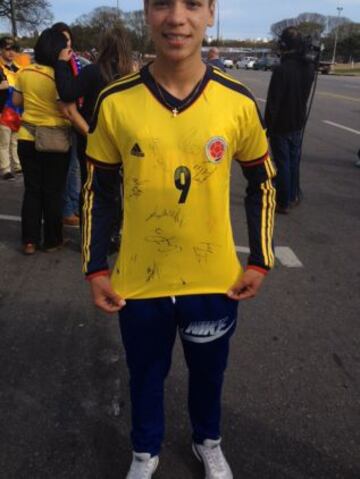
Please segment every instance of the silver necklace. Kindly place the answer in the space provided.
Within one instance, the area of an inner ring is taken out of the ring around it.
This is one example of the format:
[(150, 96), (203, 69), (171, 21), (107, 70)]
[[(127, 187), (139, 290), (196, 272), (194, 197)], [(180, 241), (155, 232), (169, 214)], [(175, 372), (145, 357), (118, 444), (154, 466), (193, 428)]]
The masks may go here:
[(165, 98), (160, 86), (154, 78), (154, 81), (157, 88), (159, 94), (164, 104), (171, 110), (173, 117), (177, 117), (179, 113), (187, 107), (194, 99), (196, 97), (203, 82), (203, 79), (200, 80), (190, 96), (185, 103), (182, 104), (180, 108), (175, 107), (168, 102)]

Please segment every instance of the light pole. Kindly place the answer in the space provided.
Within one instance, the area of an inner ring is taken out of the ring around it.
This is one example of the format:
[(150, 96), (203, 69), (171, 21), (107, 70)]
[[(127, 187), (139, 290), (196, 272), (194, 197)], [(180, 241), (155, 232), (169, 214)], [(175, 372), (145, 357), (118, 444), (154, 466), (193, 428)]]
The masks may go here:
[(217, 8), (218, 12), (217, 17), (217, 44), (219, 47), (220, 39), (220, 1), (218, 0), (217, 3)]
[(336, 51), (338, 39), (338, 35), (339, 21), (342, 10), (343, 12), (343, 7), (338, 6), (337, 8), (338, 14), (338, 22), (335, 31), (335, 37), (333, 55), (332, 62), (334, 65), (336, 58)]

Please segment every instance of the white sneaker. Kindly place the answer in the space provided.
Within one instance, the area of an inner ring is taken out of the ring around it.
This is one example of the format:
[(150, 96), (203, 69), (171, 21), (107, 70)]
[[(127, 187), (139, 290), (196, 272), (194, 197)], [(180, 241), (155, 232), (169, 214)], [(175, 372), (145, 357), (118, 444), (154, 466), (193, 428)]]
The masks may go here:
[(151, 457), (150, 453), (139, 453), (133, 452), (133, 458), (131, 466), (129, 471), (125, 479), (150, 479), (157, 468), (159, 461), (159, 457), (155, 456)]
[(206, 439), (202, 445), (193, 443), (192, 447), (195, 455), (203, 464), (205, 469), (206, 474), (205, 479), (233, 479), (233, 475), (228, 463), (225, 458), (220, 445), (221, 439), (217, 440)]

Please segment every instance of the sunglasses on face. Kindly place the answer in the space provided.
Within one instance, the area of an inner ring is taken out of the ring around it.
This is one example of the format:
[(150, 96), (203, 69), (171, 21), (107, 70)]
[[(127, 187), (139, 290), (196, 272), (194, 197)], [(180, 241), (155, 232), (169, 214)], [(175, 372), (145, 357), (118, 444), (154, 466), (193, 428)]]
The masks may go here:
[(16, 51), (14, 52), (18, 51), (18, 47), (14, 45), (10, 46), (8, 46), (4, 48), (4, 50), (9, 51)]

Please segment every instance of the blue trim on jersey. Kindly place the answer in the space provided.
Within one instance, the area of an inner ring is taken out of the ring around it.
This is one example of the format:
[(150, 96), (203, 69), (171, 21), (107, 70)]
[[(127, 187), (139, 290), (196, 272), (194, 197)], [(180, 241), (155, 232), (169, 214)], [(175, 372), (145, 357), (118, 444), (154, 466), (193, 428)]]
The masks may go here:
[[(248, 260), (248, 265), (257, 266), (266, 270), (271, 270), (270, 266), (266, 264), (262, 243), (261, 229), (262, 229), (263, 198), (264, 194), (262, 187), (269, 179), (274, 188), (273, 177), (270, 177), (264, 162), (251, 166), (242, 166), (243, 173), (248, 183), (246, 191), (245, 206), (248, 228), (248, 232), (250, 252)], [(271, 225), (273, 212), (275, 205), (268, 205), (266, 216), (266, 223)]]
[(91, 133), (95, 130), (97, 123), (100, 108), (102, 103), (109, 95), (123, 91), (129, 89), (142, 83), (142, 79), (138, 73), (134, 74), (135, 79), (131, 80), (132, 77), (125, 79), (123, 78), (119, 80), (114, 81), (114, 86), (108, 85), (100, 94), (97, 101), (91, 122), (90, 124), (89, 133)]
[(109, 249), (110, 241), (113, 230), (114, 219), (120, 206), (117, 200), (120, 192), (120, 168), (114, 169), (100, 168), (88, 161), (88, 178), (83, 190), (85, 200), (83, 210), (83, 217), (91, 217), (91, 221), (86, 221), (89, 231), (83, 231), (83, 250), (84, 272), (88, 275), (99, 271), (108, 270), (107, 254)]
[(206, 65), (206, 70), (205, 74), (198, 84), (197, 84), (186, 98), (181, 100), (175, 97), (171, 94), (154, 79), (149, 70), (149, 63), (140, 72), (144, 83), (149, 89), (156, 99), (166, 108), (170, 111), (175, 108), (179, 110), (179, 114), (185, 111), (194, 104), (201, 95), (206, 87), (211, 77), (212, 68), (208, 65)]

